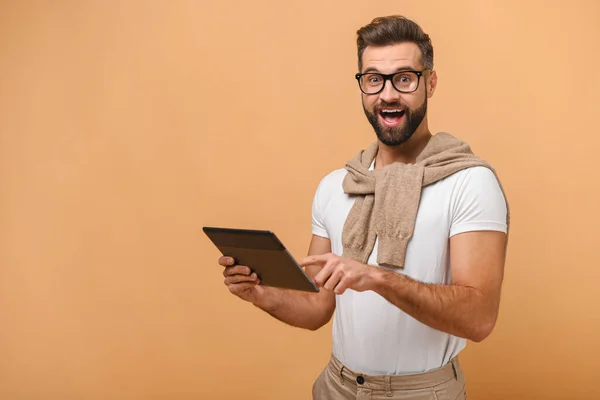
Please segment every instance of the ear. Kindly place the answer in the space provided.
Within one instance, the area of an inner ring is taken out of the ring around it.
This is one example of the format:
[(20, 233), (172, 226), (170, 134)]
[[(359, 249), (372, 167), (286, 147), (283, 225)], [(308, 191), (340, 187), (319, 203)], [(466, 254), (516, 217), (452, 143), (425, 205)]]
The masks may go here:
[(427, 80), (427, 97), (430, 98), (432, 97), (434, 93), (437, 86), (437, 73), (434, 69), (430, 74), (429, 78)]

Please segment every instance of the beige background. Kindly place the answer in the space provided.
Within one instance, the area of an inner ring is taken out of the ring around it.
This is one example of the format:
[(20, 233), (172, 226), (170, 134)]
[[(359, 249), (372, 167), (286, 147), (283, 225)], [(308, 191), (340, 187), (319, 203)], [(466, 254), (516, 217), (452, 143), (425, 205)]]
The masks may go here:
[(345, 1), (103, 1), (1, 1), (0, 9), (0, 399), (309, 399), (312, 382), (327, 361), (330, 349), (330, 324), (315, 333), (288, 327), (228, 294), (216, 261), (219, 254), (201, 233), (202, 225), (273, 229), (299, 259), (306, 254), (310, 233), (310, 205), (317, 182), (375, 139), (363, 114), (355, 79), (355, 31), (375, 16), (399, 12), (416, 19), (433, 38), (440, 87), (429, 106), (433, 131), (446, 130), (470, 142), (475, 151), (495, 165), (511, 200), (513, 222), (500, 317), (495, 333), (481, 344), (470, 343), (463, 356), (471, 399), (599, 399), (600, 342), (598, 226), (600, 197), (598, 106), (600, 58), (600, 3), (596, 1)]

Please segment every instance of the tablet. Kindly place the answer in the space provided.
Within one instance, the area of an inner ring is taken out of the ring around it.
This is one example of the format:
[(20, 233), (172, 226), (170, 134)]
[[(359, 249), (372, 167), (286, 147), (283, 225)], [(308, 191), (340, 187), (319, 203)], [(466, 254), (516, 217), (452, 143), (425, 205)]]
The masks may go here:
[(245, 265), (258, 275), (261, 285), (310, 292), (319, 292), (318, 288), (274, 233), (268, 230), (254, 230), (212, 227), (203, 227), (203, 231), (224, 256), (232, 257), (238, 265)]

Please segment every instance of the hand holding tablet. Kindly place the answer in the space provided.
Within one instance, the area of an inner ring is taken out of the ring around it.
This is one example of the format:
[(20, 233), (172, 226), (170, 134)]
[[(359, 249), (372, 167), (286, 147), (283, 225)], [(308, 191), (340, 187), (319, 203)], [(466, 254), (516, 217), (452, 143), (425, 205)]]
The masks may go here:
[[(204, 227), (203, 231), (224, 256), (219, 260), (220, 264), (227, 267), (225, 274), (228, 280), (234, 283), (247, 283), (239, 290), (249, 290), (255, 285), (270, 286), (279, 288), (310, 292), (319, 292), (318, 288), (273, 232), (264, 230), (251, 230), (211, 227)], [(230, 264), (233, 259), (234, 264)]]

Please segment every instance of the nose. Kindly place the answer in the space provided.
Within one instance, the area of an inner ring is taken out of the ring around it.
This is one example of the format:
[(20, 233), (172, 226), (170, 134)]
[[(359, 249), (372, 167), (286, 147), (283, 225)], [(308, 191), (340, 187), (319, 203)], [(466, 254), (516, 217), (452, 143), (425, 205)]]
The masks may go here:
[(384, 83), (384, 85), (383, 89), (379, 94), (380, 99), (384, 101), (384, 102), (391, 103), (396, 102), (400, 97), (400, 92), (396, 90), (393, 86), (391, 81), (387, 79)]

